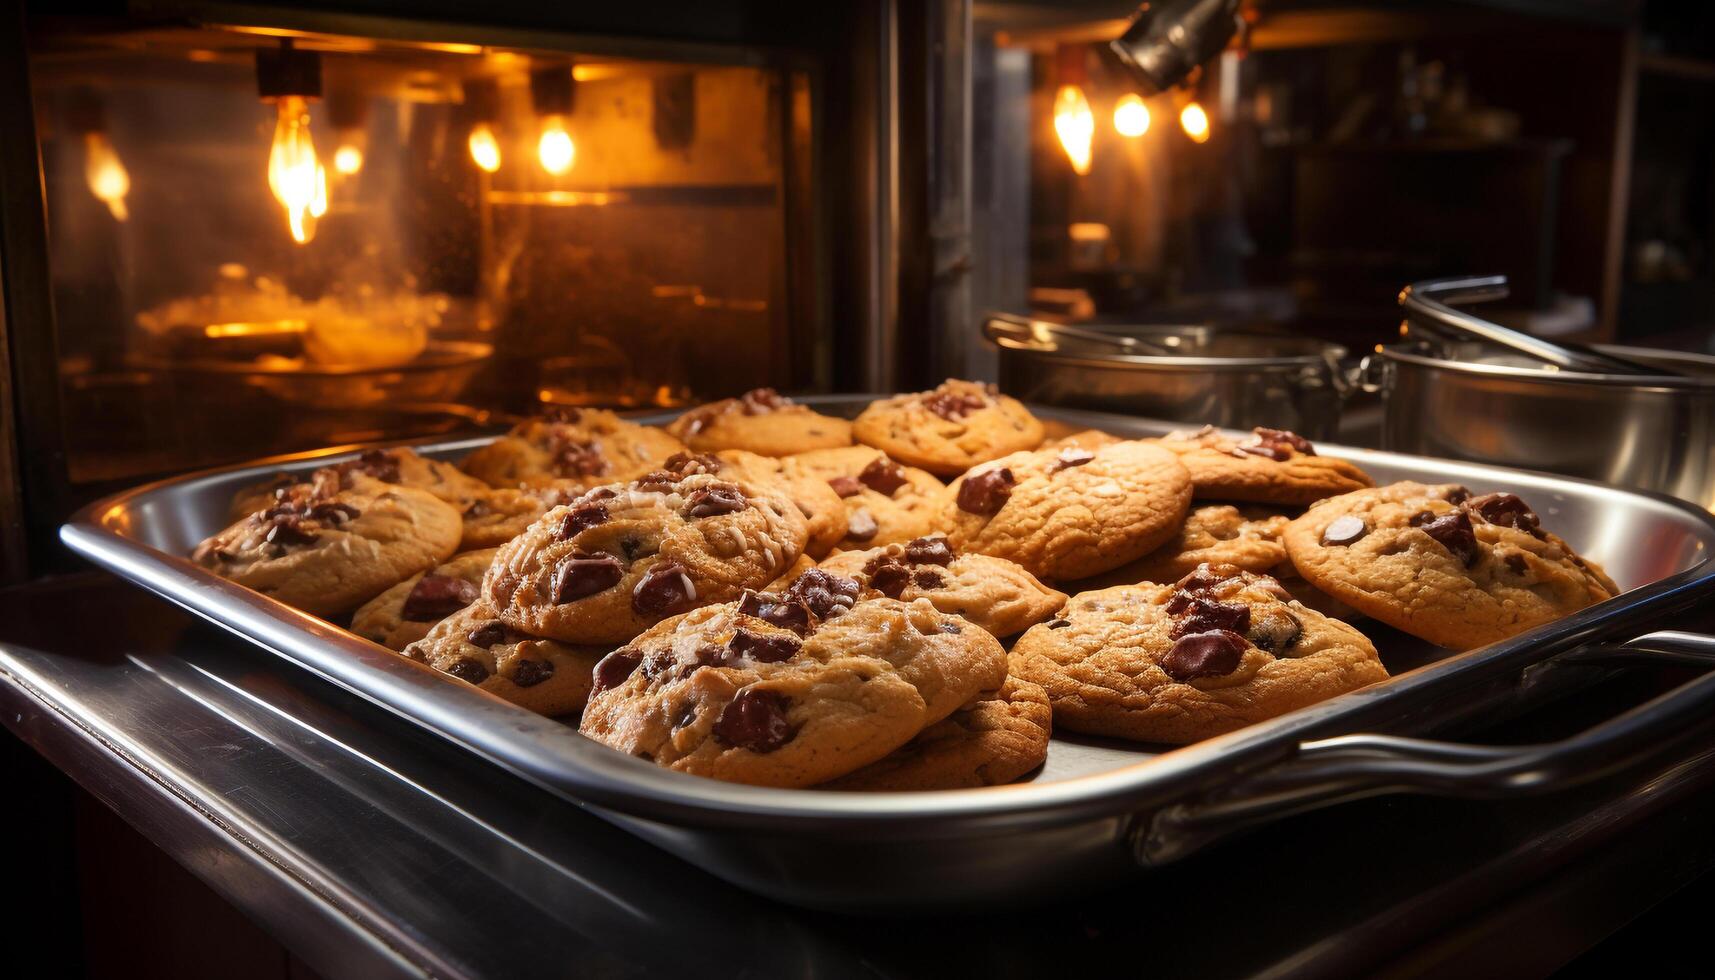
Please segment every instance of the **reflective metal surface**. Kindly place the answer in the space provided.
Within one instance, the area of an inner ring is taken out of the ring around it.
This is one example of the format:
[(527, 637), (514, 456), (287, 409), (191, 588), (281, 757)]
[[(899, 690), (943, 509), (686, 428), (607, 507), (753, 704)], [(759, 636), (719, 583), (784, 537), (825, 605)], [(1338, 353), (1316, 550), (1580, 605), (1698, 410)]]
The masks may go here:
[[(993, 901), (1087, 890), (1122, 877), (1155, 852), (1146, 843), (1154, 813), (1193, 802), (1230, 783), (1235, 773), (1260, 771), (1295, 757), (1307, 741), (1360, 732), (1421, 735), (1517, 696), (1522, 670), (1598, 639), (1626, 640), (1655, 628), (1660, 616), (1707, 599), (1714, 581), (1715, 517), (1675, 501), (1529, 473), (1326, 446), (1324, 453), (1353, 460), (1384, 482), (1404, 478), (1463, 482), (1477, 492), (1518, 491), (1581, 551), (1603, 562), (1629, 594), (1482, 650), (1451, 656), (1367, 624), (1395, 677), (1390, 681), (1217, 739), (1171, 751), (1093, 739), (1056, 738), (1045, 770), (1022, 785), (955, 792), (851, 795), (735, 786), (669, 772), (590, 743), (565, 725), (530, 714), (322, 622), (212, 576), (176, 556), (219, 526), (232, 490), (282, 468), (307, 469), (334, 457), (323, 456), (208, 473), (139, 489), (95, 505), (62, 530), (67, 544), (98, 563), (546, 789), (590, 809), (729, 881), (792, 903), (857, 908)], [(1044, 409), (1047, 419), (1138, 435), (1158, 434), (1171, 424)], [(856, 413), (867, 399), (820, 400), (823, 409)], [(481, 440), (419, 448), (435, 455), (454, 456)], [(1389, 775), (1369, 790), (1410, 787)], [(1624, 746), (1636, 756), (1653, 747), (1635, 741)]]
[(1032, 403), (1242, 429), (1263, 426), (1286, 428), (1317, 439), (1331, 437), (1337, 425), (1346, 382), (1338, 364), (1347, 352), (1342, 346), (1306, 338), (1241, 333), (1201, 326), (1067, 327), (996, 315), (984, 324), (985, 335), (998, 348), (1001, 386), (1011, 395)]
[(1378, 355), (1384, 401), (1382, 445), (1390, 450), (1535, 469), (1593, 480), (1610, 485), (1667, 493), (1707, 508), (1715, 508), (1715, 357), (1620, 347), (1597, 348), (1626, 358), (1670, 367), (1685, 377), (1640, 377), (1545, 370), (1516, 356), (1496, 355), (1471, 345), (1447, 351), (1458, 360), (1428, 355), (1404, 345), (1384, 347)]

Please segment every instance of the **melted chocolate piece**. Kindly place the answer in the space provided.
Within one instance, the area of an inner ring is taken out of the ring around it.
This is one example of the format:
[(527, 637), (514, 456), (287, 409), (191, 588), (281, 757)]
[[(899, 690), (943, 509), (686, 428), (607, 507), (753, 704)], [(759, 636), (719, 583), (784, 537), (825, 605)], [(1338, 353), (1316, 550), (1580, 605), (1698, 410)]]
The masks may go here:
[(767, 414), (792, 405), (791, 400), (781, 396), (774, 388), (757, 388), (743, 394), (738, 399), (741, 410), (745, 415)]
[(1361, 539), (1369, 533), (1369, 529), (1362, 519), (1354, 515), (1343, 515), (1330, 522), (1323, 532), (1321, 543), (1326, 546), (1343, 546), (1352, 544)]
[(1251, 622), (1251, 610), (1247, 605), (1226, 603), (1194, 595), (1176, 616), (1170, 630), (1171, 638), (1178, 639), (1186, 635), (1222, 629), (1242, 634), (1249, 630)]
[(717, 741), (762, 754), (775, 751), (790, 741), (797, 734), (797, 728), (788, 722), (786, 715), (790, 702), (787, 697), (775, 692), (750, 687), (740, 691), (722, 711), (711, 730)]
[(904, 553), (905, 561), (912, 564), (930, 564), (945, 567), (950, 565), (955, 556), (945, 537), (920, 537), (905, 544)]
[(1061, 470), (1085, 465), (1095, 459), (1095, 454), (1088, 450), (1077, 448), (1067, 448), (1061, 450), (1057, 455), (1056, 460), (1050, 472), (1057, 472)]
[(1529, 506), (1518, 496), (1510, 493), (1493, 493), (1470, 498), (1463, 503), (1464, 510), (1475, 514), (1488, 523), (1523, 530), (1537, 537), (1542, 535), (1539, 518)]
[(618, 543), (626, 562), (634, 562), (643, 557), (647, 557), (657, 553), (658, 548), (633, 535), (629, 534), (621, 537)]
[(1514, 552), (1506, 555), (1504, 560), (1507, 566), (1514, 574), (1522, 576), (1528, 572), (1528, 562), (1522, 554)]
[(541, 660), (517, 660), (514, 666), (511, 681), (519, 687), (532, 687), (549, 679), (556, 673), (553, 662)]
[(342, 464), (338, 467), (342, 475), (359, 472), (384, 482), (399, 483), (401, 478), (398, 462), (385, 451), (372, 449), (362, 453), (358, 459)]
[(843, 499), (860, 494), (866, 485), (856, 477), (841, 476), (826, 481), (836, 494)]
[(892, 557), (881, 557), (868, 563), (865, 568), (871, 587), (893, 599), (899, 599), (906, 587), (910, 586), (912, 575), (910, 568)]
[(361, 516), (361, 511), (357, 508), (344, 502), (322, 502), (311, 506), (308, 513), (309, 517), (322, 523), (336, 526)]
[(1302, 626), (1297, 617), (1286, 609), (1272, 609), (1261, 618), (1253, 621), (1248, 631), (1244, 631), (1252, 644), (1265, 651), (1277, 655), (1291, 648), (1302, 635)]
[(688, 475), (700, 473), (707, 474), (717, 474), (723, 467), (722, 461), (712, 454), (700, 453), (678, 452), (667, 459), (663, 466), (664, 470), (675, 474)]
[(879, 532), (879, 526), (867, 509), (860, 509), (849, 514), (847, 537), (855, 542), (866, 542), (873, 539)]
[(473, 658), (461, 658), (445, 668), (444, 672), (474, 685), (480, 684), (490, 676), (490, 671), (485, 665)]
[(901, 487), (909, 482), (902, 466), (885, 456), (876, 456), (859, 474), (857, 478), (861, 483), (890, 498)]
[(934, 589), (942, 587), (945, 583), (944, 577), (932, 568), (920, 569), (913, 575), (913, 582), (921, 589)]
[(752, 660), (765, 663), (778, 663), (789, 659), (801, 649), (801, 641), (795, 637), (777, 633), (761, 634), (743, 628), (736, 630), (727, 647), (734, 657), (747, 657)]
[(1454, 485), (1445, 492), (1443, 499), (1456, 505), (1463, 503), (1471, 497), (1471, 491), (1467, 488), (1461, 485)]
[(811, 627), (811, 609), (797, 597), (776, 595), (747, 590), (741, 598), (738, 610), (741, 614), (752, 616), (779, 627), (791, 630), (801, 636), (807, 635)]
[(1010, 496), (1016, 481), (1009, 468), (998, 467), (964, 477), (961, 483), (956, 502), (959, 509), (977, 515), (993, 515), (1003, 508)]
[(688, 727), (695, 722), (698, 713), (696, 701), (686, 701), (675, 715), (674, 729), (682, 729)]
[(603, 504), (591, 502), (578, 505), (562, 516), (553, 536), (558, 540), (568, 540), (583, 531), (606, 522), (611, 515)]
[(1219, 566), (1203, 563), (1176, 583), (1176, 589), (1181, 592), (1192, 593), (1207, 592), (1234, 577), (1230, 572), (1231, 566)]
[(695, 601), (696, 593), (684, 566), (676, 562), (666, 561), (652, 566), (634, 588), (631, 599), (632, 608), (640, 615), (657, 616), (683, 611)]
[(812, 568), (801, 574), (786, 591), (785, 596), (803, 603), (820, 619), (827, 619), (842, 613), (851, 607), (862, 589), (855, 580), (831, 574), (819, 568)]
[(676, 488), (681, 478), (676, 474), (663, 470), (657, 470), (646, 474), (636, 479), (632, 484), (633, 488), (642, 492), (671, 492)]
[(1267, 458), (1280, 463), (1291, 457), (1291, 447), (1282, 444), (1266, 442), (1253, 442), (1241, 444), (1235, 447), (1234, 455), (1247, 454)]
[(1312, 456), (1316, 455), (1313, 445), (1310, 441), (1290, 431), (1256, 426), (1253, 430), (1254, 435), (1263, 442), (1286, 446), (1300, 454)]
[(497, 621), (491, 621), (474, 628), (467, 633), (467, 641), (472, 645), (486, 649), (507, 640), (507, 631), (504, 625)]
[(1420, 529), (1443, 546), (1467, 568), (1475, 561), (1478, 551), (1472, 523), (1463, 510), (1447, 514), (1421, 525)]
[(277, 546), (305, 545), (313, 543), (318, 540), (318, 534), (313, 530), (305, 528), (297, 518), (287, 515), (283, 515), (273, 519), (272, 525), (265, 535), (265, 541)]
[(1181, 636), (1160, 663), (1163, 670), (1176, 681), (1185, 682), (1202, 676), (1221, 676), (1232, 673), (1240, 665), (1246, 646), (1245, 638), (1226, 629)]
[(593, 669), (592, 697), (604, 691), (618, 686), (631, 676), (642, 662), (642, 655), (633, 648), (620, 648), (603, 657)]
[(1057, 619), (1047, 622), (1047, 628), (1051, 630), (1055, 630), (1067, 628), (1071, 625), (1070, 622), (1064, 619)]
[(727, 484), (714, 484), (691, 492), (685, 513), (687, 517), (695, 519), (737, 512), (745, 508), (746, 499), (738, 487)]
[(461, 578), (429, 574), (419, 579), (408, 595), (401, 609), (401, 616), (404, 621), (423, 622), (440, 620), (476, 601), (480, 594), (478, 586)]
[(599, 476), (608, 472), (608, 463), (595, 443), (576, 443), (568, 441), (562, 445), (557, 446), (553, 454), (553, 462), (556, 470), (560, 475), (582, 477)]
[(618, 584), (624, 576), (624, 569), (619, 559), (607, 554), (590, 555), (575, 551), (572, 556), (562, 561), (553, 572), (551, 580), (554, 602), (562, 604), (604, 591)]
[(986, 406), (987, 402), (984, 398), (974, 395), (937, 391), (923, 397), (922, 404), (927, 411), (948, 421), (956, 421)]

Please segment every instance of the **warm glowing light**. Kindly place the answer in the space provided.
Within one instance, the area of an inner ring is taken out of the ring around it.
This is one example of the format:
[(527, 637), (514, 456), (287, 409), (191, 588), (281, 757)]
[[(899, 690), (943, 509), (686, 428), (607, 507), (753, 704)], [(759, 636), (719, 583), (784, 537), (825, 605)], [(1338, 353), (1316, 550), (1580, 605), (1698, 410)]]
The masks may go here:
[(1065, 85), (1059, 89), (1054, 106), (1054, 128), (1075, 172), (1079, 175), (1086, 175), (1090, 172), (1092, 157), (1092, 143), (1095, 125), (1093, 115), (1087, 99), (1081, 88), (1075, 85)]
[(1202, 143), (1208, 141), (1210, 134), (1209, 120), (1205, 111), (1198, 102), (1192, 101), (1185, 106), (1180, 114), (1180, 123), (1186, 135), (1196, 143)]
[(1142, 98), (1136, 94), (1126, 94), (1117, 102), (1113, 116), (1113, 124), (1116, 131), (1122, 136), (1129, 138), (1137, 138), (1147, 134), (1151, 121), (1151, 115)]
[(483, 170), (490, 173), (498, 172), (501, 162), (501, 154), (499, 144), (494, 133), (487, 123), (477, 123), (470, 132), (468, 140), (469, 151), (474, 162)]
[(542, 167), (549, 173), (556, 176), (566, 173), (572, 166), (575, 159), (575, 145), (567, 130), (564, 118), (558, 115), (551, 115), (545, 118), (538, 144), (538, 156)]
[(334, 168), (340, 174), (348, 176), (358, 173), (362, 168), (364, 161), (363, 151), (354, 144), (343, 144), (336, 149), (333, 160)]
[(105, 133), (91, 132), (85, 134), (86, 159), (85, 164), (86, 179), (93, 195), (107, 205), (115, 219), (122, 222), (128, 219), (128, 211), (125, 202), (130, 186), (129, 176)]
[(270, 189), (285, 209), (292, 238), (300, 244), (306, 243), (314, 236), (316, 220), (325, 214), (327, 209), (327, 184), (325, 170), (317, 158), (309, 128), (308, 104), (300, 96), (285, 96), (278, 100), (278, 118), (269, 160), (268, 175)]

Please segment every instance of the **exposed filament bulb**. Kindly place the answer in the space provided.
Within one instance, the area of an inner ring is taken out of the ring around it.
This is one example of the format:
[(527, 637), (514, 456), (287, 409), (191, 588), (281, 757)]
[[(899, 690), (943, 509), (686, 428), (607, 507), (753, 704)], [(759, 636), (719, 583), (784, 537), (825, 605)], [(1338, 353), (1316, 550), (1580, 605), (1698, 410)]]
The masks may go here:
[(545, 117), (538, 143), (538, 157), (541, 165), (549, 174), (557, 176), (564, 174), (572, 167), (575, 159), (575, 145), (567, 129), (564, 117), (556, 114)]
[(491, 127), (486, 123), (477, 123), (470, 131), (468, 142), (470, 155), (478, 167), (489, 173), (497, 172), (501, 164), (501, 153), (498, 141)]
[(85, 176), (92, 194), (108, 206), (115, 220), (122, 222), (128, 220), (128, 210), (125, 203), (130, 187), (130, 178), (106, 134), (98, 131), (85, 133)]
[(326, 172), (316, 155), (310, 131), (307, 102), (300, 96), (283, 96), (278, 101), (276, 127), (269, 159), (268, 175), (270, 190), (285, 209), (292, 238), (299, 244), (307, 243), (314, 236), (316, 221), (326, 213), (328, 205)]

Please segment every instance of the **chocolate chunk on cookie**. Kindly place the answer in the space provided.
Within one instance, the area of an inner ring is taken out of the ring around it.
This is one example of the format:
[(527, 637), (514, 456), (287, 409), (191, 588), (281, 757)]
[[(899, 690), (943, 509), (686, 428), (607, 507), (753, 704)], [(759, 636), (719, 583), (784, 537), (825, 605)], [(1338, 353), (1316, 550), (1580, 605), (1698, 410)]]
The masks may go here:
[(438, 622), (425, 636), (404, 647), (404, 655), (529, 710), (552, 717), (575, 714), (582, 709), (592, 687), (592, 671), (609, 649), (602, 647), (580, 647), (523, 634), (503, 624), (493, 608), (480, 601)]
[(973, 553), (955, 554), (944, 537), (935, 536), (863, 551), (847, 551), (830, 557), (819, 566), (822, 571), (853, 579), (888, 596), (908, 602), (922, 597), (944, 613), (957, 615), (996, 636), (1010, 637), (1044, 620), (1063, 605), (1067, 596), (1043, 584), (1021, 566), (1005, 559)]
[(351, 631), (398, 652), (426, 635), (437, 623), (480, 599), (481, 583), (496, 550), (491, 549), (462, 553), (427, 571), (413, 576), (391, 587), (358, 609), (352, 616)]
[(791, 456), (781, 462), (785, 472), (795, 478), (821, 479), (840, 499), (847, 518), (847, 530), (836, 546), (841, 549), (862, 549), (910, 540), (933, 532), (943, 486), (938, 478), (920, 469), (901, 465), (874, 448), (858, 446), (814, 451)]

